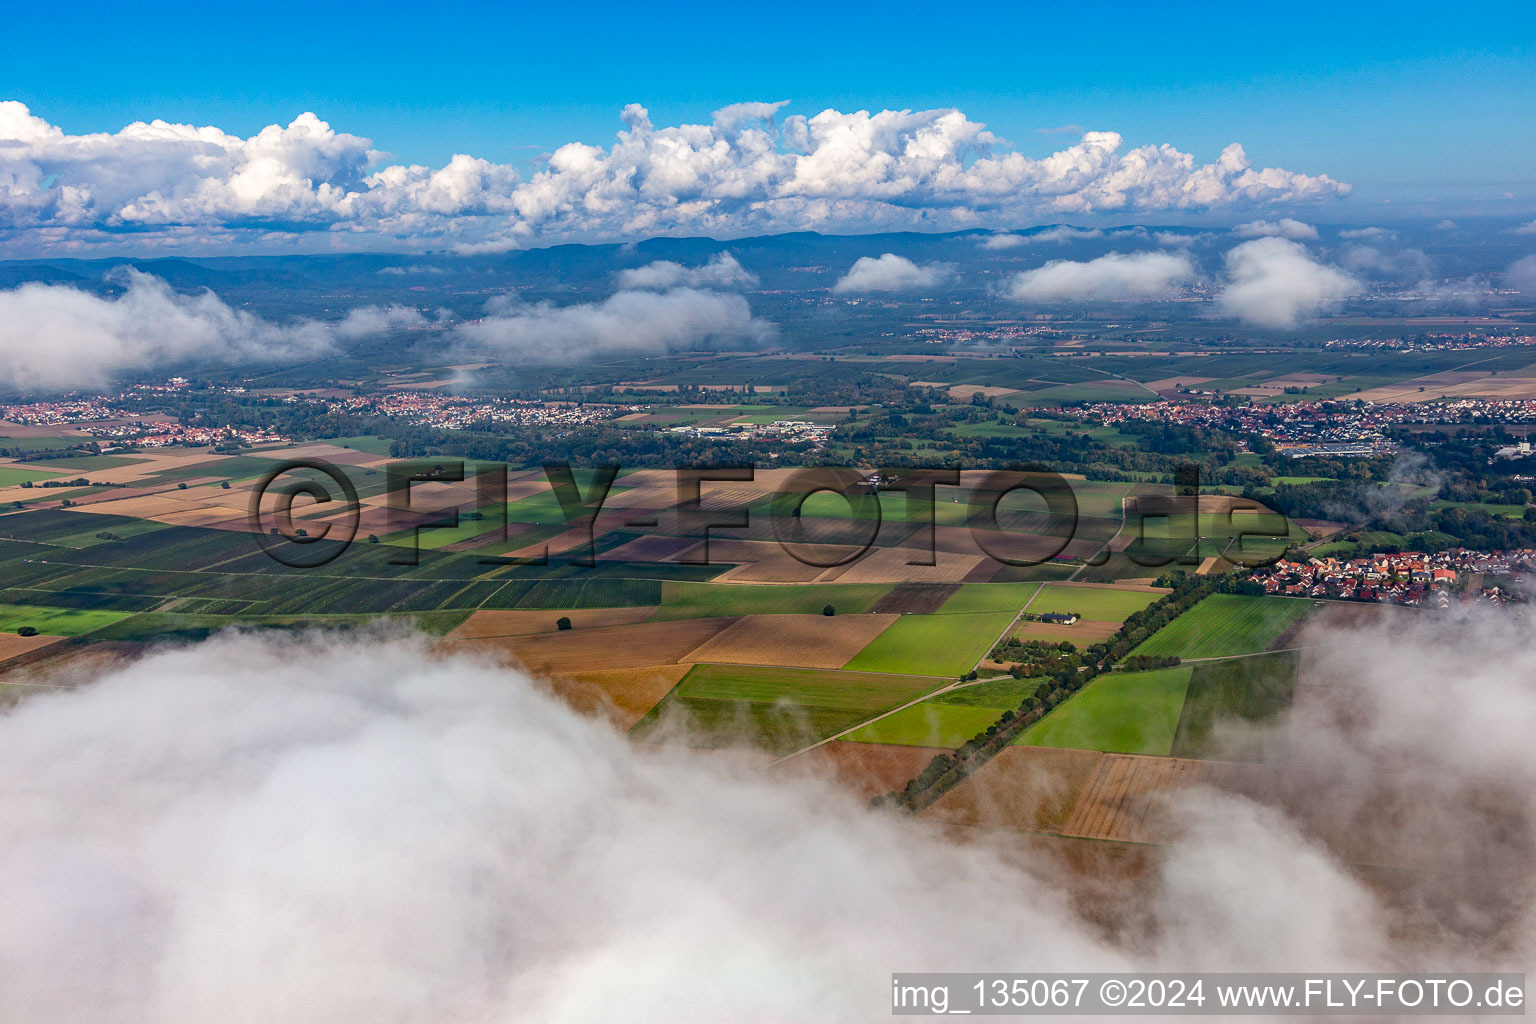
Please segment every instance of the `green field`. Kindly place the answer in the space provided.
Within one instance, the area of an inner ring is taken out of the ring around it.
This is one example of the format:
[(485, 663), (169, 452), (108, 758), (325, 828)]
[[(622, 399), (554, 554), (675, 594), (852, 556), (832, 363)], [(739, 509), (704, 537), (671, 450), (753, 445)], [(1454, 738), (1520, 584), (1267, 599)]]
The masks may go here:
[(1029, 606), (1028, 611), (1031, 615), (1053, 612), (1060, 613), (1075, 612), (1085, 619), (1108, 621), (1120, 621), (1160, 599), (1162, 594), (1132, 591), (1056, 586), (1047, 584)]
[(633, 738), (642, 741), (665, 741), (706, 748), (751, 746), (782, 755), (850, 728), (873, 716), (915, 698), (942, 681), (908, 676), (774, 668), (698, 665), (630, 731)]
[(715, 665), (696, 665), (676, 688), (679, 695), (693, 699), (738, 700), (848, 708), (874, 712), (903, 703), (942, 683), (936, 679), (910, 676), (766, 667)]
[[(349, 614), (258, 615), (179, 614), (172, 612), (150, 612), (131, 616), (113, 614), (115, 620), (92, 637), (99, 640), (151, 641), (159, 639), (198, 640), (228, 627), (301, 630), (355, 626), (377, 619), (381, 613)], [(385, 613), (391, 622), (407, 622), (424, 632), (439, 635), (448, 633), (462, 623), (470, 614), (467, 609), (413, 613)]]
[(1226, 657), (1262, 652), (1292, 624), (1307, 616), (1314, 607), (1309, 600), (1281, 597), (1253, 597), (1225, 594), (1214, 594), (1204, 599), (1139, 645), (1132, 655), (1177, 656), (1185, 659)]
[(382, 457), (389, 457), (391, 441), (387, 438), (371, 435), (353, 436), (321, 439), (321, 442), (362, 452)]
[(943, 614), (1003, 611), (1019, 612), (1033, 598), (1039, 589), (1039, 583), (981, 583), (961, 585), (960, 589), (948, 598), (938, 611)]
[(1014, 743), (1022, 745), (1166, 756), (1170, 753), (1191, 674), (1190, 667), (1183, 667), (1145, 672), (1103, 674), (1020, 736)]
[(943, 676), (958, 676), (971, 670), (987, 653), (1015, 616), (1007, 611), (963, 614), (915, 614), (902, 616), (843, 667), (849, 670)]
[(68, 475), (60, 472), (51, 472), (19, 468), (9, 465), (0, 466), (0, 487), (8, 487), (17, 486), (30, 481), (35, 483)]
[(40, 634), (51, 635), (75, 636), (93, 632), (129, 617), (128, 613), (91, 609), (77, 609), (28, 605), (0, 605), (0, 632), (14, 633), (23, 626), (33, 626)]
[(87, 455), (89, 456), (66, 457), (50, 460), (39, 460), (38, 464), (48, 468), (61, 470), (65, 476), (83, 472), (118, 468), (146, 463), (147, 459), (115, 455)]
[(926, 701), (861, 727), (843, 738), (848, 741), (954, 749), (996, 722), (1001, 714), (1000, 709)]
[(1033, 694), (1042, 683), (1042, 679), (1017, 679), (1006, 676), (992, 680), (969, 684), (933, 697), (932, 702), (994, 709), (998, 712), (1017, 708), (1023, 699)]
[(830, 603), (837, 614), (853, 614), (866, 612), (893, 588), (891, 584), (753, 585), (666, 582), (662, 587), (661, 596), (662, 606), (653, 618), (660, 620), (730, 615), (767, 614), (819, 614)]
[(1260, 656), (1195, 664), (1171, 751), (1174, 756), (1190, 758), (1218, 758), (1222, 760), (1264, 760), (1262, 735), (1239, 729), (1221, 729), (1222, 720), (1255, 723), (1272, 720), (1291, 706), (1298, 670), (1299, 652), (1277, 652)]

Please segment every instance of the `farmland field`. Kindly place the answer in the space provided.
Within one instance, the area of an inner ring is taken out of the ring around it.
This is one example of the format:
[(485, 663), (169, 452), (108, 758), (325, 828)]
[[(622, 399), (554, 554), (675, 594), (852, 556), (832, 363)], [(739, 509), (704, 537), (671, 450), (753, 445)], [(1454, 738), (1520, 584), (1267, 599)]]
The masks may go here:
[(866, 612), (893, 588), (888, 584), (848, 585), (835, 584), (800, 586), (666, 582), (661, 587), (661, 606), (655, 617), (658, 621), (702, 616), (768, 614), (802, 614), (819, 613), (830, 603), (838, 615)]
[(864, 726), (844, 737), (847, 741), (925, 747), (955, 748), (997, 721), (1000, 715), (999, 709), (926, 701)]
[(923, 812), (923, 819), (954, 824), (1058, 832), (1065, 825), (1081, 794), (1091, 780), (1103, 754), (1095, 751), (1009, 746)]
[(640, 623), (593, 627), (569, 631), (455, 641), (471, 651), (506, 652), (533, 671), (578, 672), (605, 669), (640, 668), (682, 661), (695, 648), (735, 620), (725, 618), (714, 618), (675, 623)]
[(843, 707), (874, 712), (905, 702), (942, 683), (937, 679), (909, 676), (794, 669), (788, 668), (699, 664), (683, 680), (679, 692), (683, 696), (695, 699), (740, 700)]
[(30, 481), (34, 483), (67, 475), (60, 472), (48, 472), (19, 468), (9, 465), (0, 466), (0, 487), (9, 487), (16, 486)]
[(1162, 755), (1170, 752), (1191, 675), (1189, 666), (1145, 672), (1111, 673), (1099, 677), (1022, 734), (1014, 743), (1022, 745)]
[(779, 770), (790, 772), (805, 772), (832, 779), (836, 784), (863, 800), (901, 789), (912, 778), (920, 772), (935, 755), (950, 751), (931, 748), (867, 743), (853, 743), (837, 740), (806, 752), (784, 763)]
[(1029, 603), (1041, 586), (1035, 583), (977, 583), (962, 585), (938, 610), (944, 613), (955, 613), (1001, 611), (1017, 612)]
[(0, 605), (0, 632), (14, 633), (21, 627), (32, 626), (45, 635), (75, 636), (93, 632), (129, 617), (127, 613), (92, 609), (80, 609), (19, 605)]
[(903, 615), (843, 667), (851, 670), (954, 676), (968, 672), (984, 657), (1014, 617), (1012, 611), (961, 614)]
[(1312, 602), (1303, 599), (1213, 594), (1179, 616), (1136, 648), (1132, 655), (1176, 656), (1186, 659), (1224, 657), (1262, 652), (1292, 624), (1307, 616), (1313, 609)]
[(1258, 723), (1272, 718), (1290, 707), (1297, 679), (1298, 652), (1276, 652), (1258, 657), (1214, 661), (1195, 665), (1172, 747), (1173, 756), (1188, 758), (1217, 758), (1227, 761), (1263, 760), (1262, 736), (1240, 728), (1222, 729), (1222, 722)]
[(1120, 622), (1133, 613), (1141, 610), (1162, 597), (1162, 592), (1105, 587), (1063, 586), (1046, 584), (1028, 608), (1030, 614), (1075, 612), (1081, 617), (1088, 620)]
[[(695, 662), (760, 665), (778, 665), (826, 669), (840, 669), (896, 620), (895, 615), (841, 615), (801, 614), (797, 615), (756, 615), (743, 617), (693, 650), (686, 659)], [(669, 629), (669, 624), (657, 622), (650, 625), (657, 629)], [(695, 621), (690, 619), (670, 624), (679, 627)], [(934, 675), (938, 673), (910, 673)]]
[(674, 742), (693, 747), (716, 748), (751, 746), (781, 755), (834, 734), (920, 695), (940, 681), (915, 677), (750, 667), (702, 665), (695, 667), (672, 692), (636, 725), (630, 735), (641, 742)]

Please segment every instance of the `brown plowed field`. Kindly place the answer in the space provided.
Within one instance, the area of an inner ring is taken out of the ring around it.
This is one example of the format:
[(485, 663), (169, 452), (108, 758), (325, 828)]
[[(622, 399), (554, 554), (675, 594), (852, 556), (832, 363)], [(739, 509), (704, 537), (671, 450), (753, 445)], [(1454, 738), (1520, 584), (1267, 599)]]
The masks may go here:
[(653, 623), (638, 623), (603, 626), (560, 632), (446, 641), (467, 651), (493, 653), (522, 664), (535, 673), (579, 673), (599, 670), (644, 668), (687, 661), (689, 653), (736, 620), (730, 617), (716, 617)]
[(707, 640), (689, 653), (686, 660), (699, 663), (741, 664), (833, 669), (841, 668), (899, 617), (893, 614), (868, 614), (829, 616), (814, 614), (747, 615)]

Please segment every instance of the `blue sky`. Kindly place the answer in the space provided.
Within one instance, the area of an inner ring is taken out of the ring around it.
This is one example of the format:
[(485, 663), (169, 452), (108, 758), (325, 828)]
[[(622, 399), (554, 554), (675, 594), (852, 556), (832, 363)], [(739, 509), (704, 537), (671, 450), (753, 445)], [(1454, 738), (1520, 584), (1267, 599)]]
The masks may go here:
[(885, 4), (854, 9), (831, 4), (632, 6), (460, 5), (444, 9), (381, 2), (344, 11), (327, 4), (240, 6), (169, 3), (147, 8), (109, 4), (62, 27), (56, 8), (22, 4), (7, 13), (14, 39), (35, 39), (38, 45), (10, 47), (0, 67), (0, 93), (71, 132), (115, 129), (132, 120), (154, 117), (217, 126), (241, 135), (312, 109), (339, 129), (365, 136), (400, 159), (439, 165), (456, 151), (513, 163), (572, 140), (609, 144), (623, 103), (642, 102), (659, 125), (706, 119), (710, 110), (736, 101), (792, 99), (793, 110), (959, 107), (1027, 153), (1041, 156), (1061, 141), (1036, 130), (1071, 124), (1120, 131), (1129, 144), (1170, 142), (1208, 161), (1229, 141), (1242, 141), (1257, 164), (1328, 174), (1356, 185), (1355, 201), (1532, 199), (1536, 146), (1536, 75), (1532, 75), (1536, 18), (1529, 5), (1219, 5), (1177, 17), (1156, 4), (1062, 6)]
[[(1487, 216), (1503, 230), (1536, 217), (1536, 15), (1514, 4), (1481, 8), (1215, 5), (1174, 16), (1145, 3), (1033, 10), (1014, 5), (586, 6), (459, 5), (442, 11), (385, 2), (343, 9), (331, 5), (102, 7), (61, 22), (41, 4), (11, 11), (12, 44), (0, 71), (0, 256), (380, 249), (485, 252), (563, 241), (625, 240), (667, 233), (730, 237), (784, 231), (1015, 229), (1050, 223), (1234, 225), (1286, 215), (1311, 223), (1381, 224)], [(121, 130), (157, 118), (168, 126)]]

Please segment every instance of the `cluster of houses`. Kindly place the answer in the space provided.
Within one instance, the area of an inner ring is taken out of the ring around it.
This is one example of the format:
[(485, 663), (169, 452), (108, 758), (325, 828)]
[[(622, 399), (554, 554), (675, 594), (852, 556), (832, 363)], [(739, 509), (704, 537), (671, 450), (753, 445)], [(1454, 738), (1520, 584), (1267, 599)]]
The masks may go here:
[[(169, 421), (122, 421), (104, 425), (84, 427), (85, 431), (100, 441), (113, 442), (120, 446), (138, 448), (158, 448), (178, 446), (194, 447), (227, 445), (233, 442), (248, 446), (284, 442), (290, 440), (287, 436), (267, 431), (239, 429), (231, 427), (188, 426)], [(101, 450), (105, 453), (116, 451), (118, 447), (103, 446)]]
[(1536, 566), (1536, 548), (1489, 552), (1460, 548), (1434, 553), (1410, 552), (1372, 555), (1346, 559), (1313, 556), (1304, 560), (1283, 559), (1253, 572), (1248, 579), (1262, 586), (1266, 594), (1443, 607), (1482, 600), (1498, 604), (1525, 600), (1522, 586), (1526, 573)]
[[(381, 415), (436, 429), (463, 429), (479, 423), (493, 423), (518, 426), (535, 425), (561, 425), (572, 426), (597, 422), (640, 411), (639, 406), (478, 398), (424, 391), (403, 390), (352, 396), (327, 402), (328, 412)], [(304, 399), (294, 396), (286, 401), (296, 402)]]
[(122, 411), (112, 406), (107, 400), (100, 398), (78, 398), (72, 396), (63, 400), (0, 406), (0, 418), (8, 422), (33, 426), (60, 425), (104, 420), (122, 416)]
[(667, 432), (707, 440), (730, 441), (780, 441), (793, 444), (806, 443), (819, 448), (826, 445), (834, 432), (833, 426), (800, 420), (779, 420), (766, 424), (681, 425), (669, 428)]

